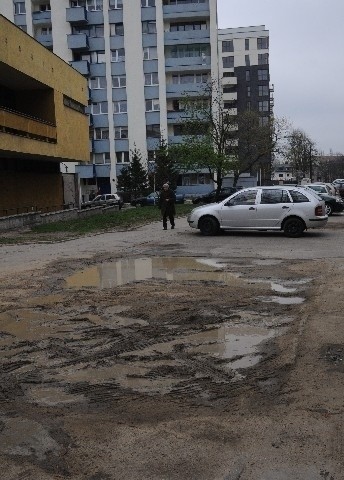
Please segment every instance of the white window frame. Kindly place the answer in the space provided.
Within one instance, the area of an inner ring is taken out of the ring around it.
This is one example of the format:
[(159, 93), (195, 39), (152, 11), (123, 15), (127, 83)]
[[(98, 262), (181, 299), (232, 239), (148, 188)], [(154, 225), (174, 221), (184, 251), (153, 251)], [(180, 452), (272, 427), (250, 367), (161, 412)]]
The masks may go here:
[(108, 112), (108, 106), (107, 102), (96, 102), (91, 105), (91, 113), (94, 115), (107, 114)]
[(101, 89), (106, 89), (107, 87), (106, 77), (101, 76), (103, 77), (91, 77), (89, 80), (89, 85), (90, 89), (94, 90)]
[[(121, 88), (126, 87), (126, 75), (117, 75), (112, 77), (112, 88)], [(118, 83), (118, 85), (113, 84), (117, 82), (114, 81), (117, 81)]]
[(109, 128), (99, 127), (101, 128), (94, 128), (94, 140), (108, 140), (109, 138)]
[(123, 0), (109, 0), (109, 10), (119, 9), (123, 9)]
[(141, 0), (141, 6), (142, 8), (151, 7), (155, 7), (155, 0)]
[(151, 72), (149, 73), (145, 73), (145, 86), (158, 85), (159, 85), (159, 83), (158, 72)]
[(127, 100), (121, 100), (117, 101), (114, 101), (113, 104), (113, 110), (114, 114), (120, 114), (127, 113)]
[(157, 59), (158, 57), (157, 51), (157, 47), (144, 47), (143, 50), (143, 59), (146, 60), (150, 60)]
[[(125, 151), (118, 151), (120, 152), (116, 152), (116, 163), (130, 163), (129, 152)], [(119, 155), (122, 158), (118, 159)]]
[[(94, 153), (93, 156), (93, 163), (96, 164), (107, 164), (111, 163), (110, 152), (105, 152), (101, 153)], [(98, 160), (102, 159), (101, 160), (101, 161)]]
[(111, 62), (115, 63), (125, 61), (125, 50), (124, 48), (121, 48), (117, 49), (111, 50)]
[(88, 11), (102, 11), (103, 9), (103, 0), (86, 0), (86, 7)]
[(21, 15), (26, 14), (26, 10), (25, 3), (24, 1), (22, 2), (18, 2), (14, 3), (14, 11), (15, 15)]
[(159, 111), (160, 109), (160, 105), (158, 97), (157, 99), (148, 99), (145, 101), (146, 111), (146, 112)]
[(114, 129), (114, 135), (115, 140), (126, 139), (128, 139), (128, 126), (116, 126)]
[[(124, 23), (122, 22), (117, 22), (115, 23), (111, 23), (110, 26), (110, 35), (111, 37), (120, 36), (124, 36)], [(118, 33), (116, 30), (121, 27), (121, 33)]]
[(144, 20), (146, 21), (142, 21), (142, 33), (145, 34), (155, 34), (157, 33), (156, 22), (155, 20)]

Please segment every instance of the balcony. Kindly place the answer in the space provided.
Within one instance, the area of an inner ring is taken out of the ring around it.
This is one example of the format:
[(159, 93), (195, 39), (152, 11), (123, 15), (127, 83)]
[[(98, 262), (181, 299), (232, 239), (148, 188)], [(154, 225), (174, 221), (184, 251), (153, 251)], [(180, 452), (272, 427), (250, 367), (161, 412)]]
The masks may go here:
[(193, 83), (188, 84), (166, 84), (166, 98), (180, 98), (185, 95), (192, 96), (198, 96), (204, 92), (205, 84), (199, 83), (197, 84)]
[(177, 20), (202, 19), (209, 18), (210, 15), (209, 4), (210, 3), (207, 2), (203, 3), (192, 3), (176, 5), (167, 5), (163, 6), (163, 14), (164, 20), (170, 21), (171, 20)]
[(165, 45), (169, 45), (197, 43), (197, 44), (202, 43), (210, 44), (210, 30), (192, 30), (189, 31), (165, 32), (164, 37), (164, 41)]
[(38, 11), (32, 12), (32, 21), (33, 25), (44, 25), (51, 24), (51, 11), (47, 10), (48, 11)]
[(86, 34), (82, 33), (78, 33), (80, 34), (71, 34), (67, 35), (67, 40), (68, 48), (69, 48), (76, 51), (87, 51), (89, 48), (88, 38)]
[(74, 25), (83, 25), (88, 23), (88, 20), (87, 11), (85, 7), (73, 7), (71, 8), (67, 8), (66, 11), (66, 21), (69, 22)]
[(30, 139), (52, 143), (57, 143), (57, 135), (56, 126), (52, 124), (36, 118), (11, 110), (0, 107), (0, 131), (12, 135), (16, 135)]
[(90, 63), (86, 60), (82, 60), (78, 61), (74, 61), (70, 62), (70, 65), (80, 73), (85, 76), (88, 76), (90, 73)]
[(165, 57), (165, 66), (166, 72), (193, 71), (202, 70), (206, 70), (208, 66), (210, 70), (211, 62), (211, 56), (205, 56), (203, 57), (185, 57), (179, 58)]

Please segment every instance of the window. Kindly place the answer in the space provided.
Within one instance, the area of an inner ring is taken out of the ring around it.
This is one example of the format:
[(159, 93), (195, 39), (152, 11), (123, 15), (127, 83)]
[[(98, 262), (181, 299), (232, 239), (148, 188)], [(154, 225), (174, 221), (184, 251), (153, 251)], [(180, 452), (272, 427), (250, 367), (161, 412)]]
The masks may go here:
[(125, 75), (121, 75), (119, 76), (113, 76), (112, 79), (112, 88), (118, 88), (125, 87), (126, 85), (126, 77)]
[(110, 24), (110, 36), (123, 36), (124, 34), (124, 27), (123, 23), (113, 23), (115, 24)]
[(120, 48), (111, 51), (111, 62), (121, 62), (125, 60), (125, 50), (124, 48)]
[(235, 73), (233, 72), (224, 72), (223, 75), (223, 77), (234, 77), (235, 75)]
[(269, 117), (263, 116), (259, 118), (259, 125), (262, 127), (267, 126), (269, 123)]
[(115, 9), (123, 9), (123, 0), (109, 0), (109, 8), (110, 10)]
[(19, 2), (14, 4), (14, 13), (17, 14), (24, 14), (26, 13), (25, 2)]
[(39, 7), (39, 11), (42, 12), (47, 11), (51, 11), (51, 7), (49, 3), (47, 4), (40, 4)]
[(127, 151), (122, 151), (120, 152), (116, 152), (116, 157), (117, 163), (129, 163), (129, 152)]
[(113, 102), (114, 113), (116, 114), (123, 113), (127, 113), (127, 101), (125, 100), (120, 100), (122, 101), (117, 101)]
[(304, 194), (300, 193), (302, 192), (294, 191), (293, 190), (289, 192), (292, 198), (292, 201), (295, 203), (300, 203), (309, 202), (309, 200)]
[[(105, 37), (104, 36), (104, 26), (102, 25), (94, 25), (89, 28), (89, 32), (88, 33), (90, 37), (101, 38)], [(87, 31), (84, 32), (87, 33)], [(86, 28), (85, 29), (86, 31)]]
[(226, 57), (223, 57), (223, 68), (233, 68), (234, 66), (234, 56), (230, 56)]
[(158, 85), (159, 83), (158, 77), (158, 73), (156, 72), (151, 72), (153, 73), (149, 73), (145, 74), (145, 84), (146, 86), (153, 85)]
[(223, 41), (222, 44), (222, 52), (234, 52), (234, 47), (233, 40), (228, 40), (230, 41)]
[(158, 59), (157, 52), (157, 47), (144, 47), (143, 50), (143, 56), (144, 60)]
[(251, 190), (253, 191), (248, 191), (240, 193), (233, 198), (227, 202), (227, 205), (254, 205), (255, 203), (257, 192), (256, 190)]
[(258, 69), (258, 80), (269, 80), (268, 75), (268, 70), (264, 69), (265, 70)]
[(250, 97), (251, 95), (251, 88), (252, 87), (248, 86), (246, 88), (247, 92), (246, 90), (247, 97)]
[(205, 21), (201, 21), (197, 22), (191, 22), (175, 23), (171, 23), (170, 26), (170, 32), (183, 31), (201, 30), (205, 30), (207, 29), (207, 25)]
[(52, 27), (50, 26), (48, 27), (42, 27), (41, 30), (40, 34), (43, 35), (51, 35), (52, 33)]
[(249, 111), (251, 110), (251, 101), (247, 101), (246, 104), (246, 110)]
[(269, 62), (269, 54), (267, 53), (263, 53), (265, 54), (258, 54), (258, 64), (261, 65), (268, 64)]
[(248, 44), (250, 44), (250, 40), (249, 39), (245, 39), (245, 50), (249, 50), (250, 49), (250, 45)]
[(107, 128), (95, 128), (94, 131), (94, 139), (96, 140), (100, 140), (109, 139), (109, 129)]
[(107, 85), (106, 78), (107, 77), (91, 77), (89, 83), (91, 89), (105, 89)]
[(115, 127), (114, 132), (115, 130), (115, 139), (127, 139), (128, 137), (128, 128), (127, 126), (123, 126), (121, 127)]
[(95, 52), (91, 52), (91, 59), (92, 63), (105, 63), (106, 60), (105, 53), (104, 51), (93, 51)]
[(155, 0), (141, 0), (141, 7), (154, 7), (155, 5)]
[(87, 0), (86, 7), (87, 9), (91, 11), (94, 10), (103, 10), (103, 0)]
[(175, 84), (184, 84), (203, 83), (207, 83), (208, 79), (209, 78), (207, 73), (201, 73), (197, 74), (189, 74), (173, 75), (172, 78), (172, 83)]
[(176, 45), (171, 48), (166, 58), (175, 58), (196, 57), (204, 57), (210, 54), (209, 46), (201, 44), (190, 44), (186, 45)]
[(260, 38), (257, 38), (257, 49), (268, 49), (269, 47), (269, 37), (264, 37)]
[(245, 75), (245, 77), (246, 81), (250, 81), (250, 70), (246, 70)]
[(237, 85), (224, 85), (223, 88), (223, 93), (229, 93), (236, 92), (237, 90)]
[(149, 99), (151, 100), (146, 100), (146, 110), (147, 112), (152, 111), (158, 111), (160, 110), (159, 99)]
[(258, 95), (261, 96), (268, 96), (269, 94), (269, 90), (268, 85), (259, 85), (258, 88)]
[(142, 33), (148, 34), (149, 33), (156, 33), (156, 22), (154, 21), (143, 21), (142, 24)]
[(146, 128), (146, 137), (155, 138), (160, 138), (160, 124), (154, 124), (152, 125), (147, 125)]
[(290, 203), (290, 200), (288, 194), (286, 190), (278, 189), (272, 189), (270, 190), (263, 190), (261, 195), (261, 199), (260, 203), (263, 204), (273, 204), (286, 203)]
[(71, 0), (71, 4), (70, 2), (71, 7), (85, 7), (86, 5), (86, 0)]
[(100, 102), (98, 103), (93, 103), (91, 106), (91, 112), (93, 115), (104, 114), (108, 113), (108, 106), (107, 102)]
[(109, 152), (105, 152), (103, 153), (97, 153), (93, 154), (93, 163), (98, 164), (103, 164), (110, 163), (110, 154)]
[(269, 101), (262, 101), (258, 102), (258, 110), (262, 112), (262, 111), (264, 112), (269, 111)]
[(250, 57), (249, 55), (245, 55), (245, 66), (250, 66)]

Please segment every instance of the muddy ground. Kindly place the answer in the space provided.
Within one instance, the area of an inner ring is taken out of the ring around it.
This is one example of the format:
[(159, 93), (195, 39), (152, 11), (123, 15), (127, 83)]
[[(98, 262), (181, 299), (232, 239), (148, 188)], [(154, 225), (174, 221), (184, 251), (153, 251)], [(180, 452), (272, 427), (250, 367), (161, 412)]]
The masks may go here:
[[(143, 227), (129, 233), (116, 232), (64, 242), (0, 247), (2, 270), (0, 274), (0, 440), (1, 478), (5, 480), (294, 480), (344, 480), (343, 422), (344, 278), (344, 257), (334, 253), (344, 239), (344, 217), (337, 217), (324, 232), (307, 233), (303, 239), (286, 239), (279, 234), (223, 235), (209, 240), (190, 230), (181, 220), (176, 231), (163, 234), (160, 224)], [(242, 255), (232, 255), (240, 246)]]

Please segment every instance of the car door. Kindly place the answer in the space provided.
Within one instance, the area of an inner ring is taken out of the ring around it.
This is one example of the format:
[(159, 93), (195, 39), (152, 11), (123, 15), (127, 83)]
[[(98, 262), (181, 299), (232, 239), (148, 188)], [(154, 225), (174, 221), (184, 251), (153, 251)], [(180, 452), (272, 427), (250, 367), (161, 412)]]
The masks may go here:
[(241, 191), (237, 194), (231, 197), (227, 202), (222, 205), (220, 212), (220, 223), (223, 228), (255, 228), (256, 222), (256, 201), (258, 189), (254, 189), (248, 190)]
[(272, 189), (262, 189), (257, 203), (256, 222), (257, 228), (274, 228), (279, 227), (284, 219), (292, 208), (292, 203), (287, 191), (288, 190), (276, 188)]

